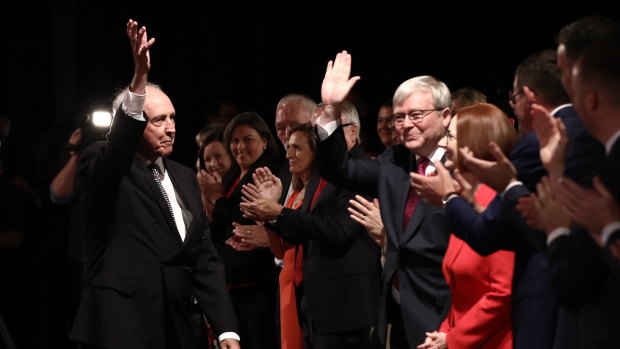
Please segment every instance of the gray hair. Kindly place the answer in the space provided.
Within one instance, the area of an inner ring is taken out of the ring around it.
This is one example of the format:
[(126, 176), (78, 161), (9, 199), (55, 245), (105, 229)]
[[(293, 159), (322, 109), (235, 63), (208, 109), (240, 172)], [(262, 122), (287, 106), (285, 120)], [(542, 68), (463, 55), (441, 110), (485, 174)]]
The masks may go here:
[(356, 139), (359, 145), (361, 144), (361, 140), (359, 136), (361, 129), (359, 114), (355, 106), (350, 102), (346, 100), (341, 103), (341, 113), (342, 123), (351, 123), (358, 126), (358, 131)]
[(317, 103), (309, 97), (299, 94), (289, 94), (285, 96), (278, 102), (276, 110), (278, 110), (281, 105), (287, 102), (292, 103), (298, 104), (298, 111), (307, 114), (307, 120), (310, 121), (314, 112), (317, 107)]
[(442, 82), (429, 75), (425, 75), (412, 78), (402, 83), (396, 90), (393, 99), (393, 103), (394, 107), (401, 106), (404, 102), (413, 92), (422, 91), (430, 91), (433, 99), (433, 104), (435, 108), (450, 108), (451, 111), (453, 107), (450, 91), (445, 83)]

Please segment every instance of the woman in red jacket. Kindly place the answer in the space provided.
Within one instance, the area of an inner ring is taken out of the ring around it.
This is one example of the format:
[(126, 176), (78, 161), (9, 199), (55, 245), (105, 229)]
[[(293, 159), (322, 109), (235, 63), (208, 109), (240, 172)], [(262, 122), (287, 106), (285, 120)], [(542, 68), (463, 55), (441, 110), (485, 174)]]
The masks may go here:
[[(514, 252), (499, 251), (487, 256), (480, 256), (462, 240), (452, 234), (443, 262), (443, 272), (452, 293), (452, 302), (450, 310), (438, 331), (427, 333), (427, 340), (418, 349), (498, 348), (505, 349), (512, 349), (511, 314), (511, 292), (514, 258)], [(466, 146), (479, 158), (494, 159), (487, 148), (490, 141), (497, 143), (505, 154), (509, 154), (516, 140), (516, 132), (506, 115), (498, 108), (492, 104), (479, 103), (461, 109), (453, 119), (447, 133), (447, 160), (444, 166), (449, 169), (459, 169), (453, 174), (462, 187), (461, 196), (467, 198), (470, 204), (481, 212), (497, 194), (492, 189), (478, 182), (476, 178), (469, 173), (462, 171), (463, 167), (457, 157), (457, 149)]]

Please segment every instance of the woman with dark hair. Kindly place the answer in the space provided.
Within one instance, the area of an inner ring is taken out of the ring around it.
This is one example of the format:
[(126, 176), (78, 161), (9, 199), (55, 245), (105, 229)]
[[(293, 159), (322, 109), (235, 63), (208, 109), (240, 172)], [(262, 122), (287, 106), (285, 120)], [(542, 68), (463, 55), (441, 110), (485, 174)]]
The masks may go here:
[(267, 167), (272, 171), (278, 171), (280, 167), (276, 143), (267, 125), (258, 113), (245, 112), (238, 115), (229, 123), (224, 131), (224, 144), (232, 155), (238, 166), (231, 168), (222, 180), (223, 190), (216, 193), (211, 193), (208, 199), (214, 203), (211, 225), (214, 242), (226, 268), (226, 280), (240, 328), (239, 334), (242, 339), (244, 348), (277, 348), (275, 321), (275, 313), (277, 285), (277, 274), (272, 252), (268, 248), (236, 249), (230, 246), (240, 241), (234, 234), (238, 227), (256, 225), (254, 221), (242, 217), (239, 207), (241, 200), (241, 189), (243, 185), (252, 181), (252, 173), (259, 167)]
[(198, 166), (197, 179), (200, 186), (203, 205), (209, 220), (212, 220), (212, 214), (214, 206), (213, 202), (209, 200), (209, 196), (217, 194), (210, 194), (211, 192), (218, 193), (224, 193), (224, 188), (221, 180), (236, 163), (231, 154), (224, 144), (223, 137), (224, 125), (217, 124), (209, 126), (202, 133), (203, 139), (198, 152)]
[[(443, 273), (452, 293), (452, 302), (449, 312), (438, 330), (428, 334), (425, 343), (419, 345), (417, 349), (436, 348), (440, 349), (453, 348), (492, 348), (509, 349), (513, 347), (511, 324), (511, 306), (512, 280), (514, 265), (514, 252), (500, 251), (482, 257), (464, 242), (453, 234), (450, 238), (449, 244), (442, 263)], [(477, 157), (483, 159), (494, 159), (487, 145), (494, 141), (505, 155), (510, 153), (517, 137), (515, 129), (505, 114), (493, 104), (477, 103), (459, 110), (447, 130), (446, 156), (445, 169), (455, 170), (454, 175), (461, 187), (459, 195), (464, 198), (479, 212), (483, 211), (496, 194), (491, 188), (483, 184), (472, 174), (467, 172), (458, 155), (458, 148), (467, 147)], [(423, 198), (433, 204), (441, 204), (430, 199), (434, 194), (417, 183), (413, 187), (420, 191)], [(445, 175), (444, 179), (453, 185), (449, 174), (438, 165), (439, 177)], [(418, 182), (419, 177), (413, 174), (414, 182)]]

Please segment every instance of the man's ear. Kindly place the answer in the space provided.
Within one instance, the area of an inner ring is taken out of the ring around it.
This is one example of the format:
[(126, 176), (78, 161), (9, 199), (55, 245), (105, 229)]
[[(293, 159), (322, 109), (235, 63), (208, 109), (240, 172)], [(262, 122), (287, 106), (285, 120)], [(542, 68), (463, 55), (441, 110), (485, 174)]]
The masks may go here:
[(527, 86), (523, 86), (523, 93), (524, 95), (530, 103), (540, 103), (539, 98), (535, 92)]
[(448, 108), (444, 108), (441, 112), (442, 122), (442, 126), (446, 129), (449, 127), (452, 116), (451, 110)]
[(585, 101), (586, 107), (588, 111), (592, 111), (598, 109), (600, 103), (598, 94), (596, 90), (592, 88), (588, 88), (585, 93)]

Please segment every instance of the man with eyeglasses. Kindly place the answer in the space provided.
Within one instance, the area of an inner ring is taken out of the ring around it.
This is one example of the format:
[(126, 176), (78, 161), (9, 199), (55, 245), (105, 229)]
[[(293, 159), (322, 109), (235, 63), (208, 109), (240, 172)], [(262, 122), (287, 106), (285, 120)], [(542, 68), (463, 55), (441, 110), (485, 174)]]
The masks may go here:
[(392, 325), (390, 348), (411, 348), (424, 341), (425, 332), (434, 330), (439, 326), (449, 307), (449, 289), (442, 275), (441, 263), (448, 244), (449, 234), (443, 210), (424, 203), (411, 188), (410, 172), (432, 173), (435, 169), (433, 163), (442, 160), (445, 151), (437, 145), (444, 136), (451, 117), (451, 99), (449, 90), (445, 84), (429, 76), (421, 76), (410, 79), (400, 85), (394, 94), (394, 127), (402, 143), (389, 148), (375, 160), (354, 159), (347, 152), (339, 109), (343, 100), (360, 77), (350, 78), (351, 56), (344, 50), (337, 55), (335, 61), (329, 63), (322, 87), (322, 100), (325, 106), (317, 122), (319, 165), (321, 176), (338, 185), (379, 199), (381, 215), (387, 234), (387, 248), (383, 279), (383, 289), (377, 326), (378, 340), (385, 345), (388, 320)]

